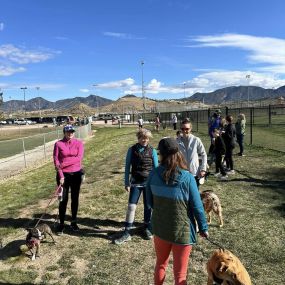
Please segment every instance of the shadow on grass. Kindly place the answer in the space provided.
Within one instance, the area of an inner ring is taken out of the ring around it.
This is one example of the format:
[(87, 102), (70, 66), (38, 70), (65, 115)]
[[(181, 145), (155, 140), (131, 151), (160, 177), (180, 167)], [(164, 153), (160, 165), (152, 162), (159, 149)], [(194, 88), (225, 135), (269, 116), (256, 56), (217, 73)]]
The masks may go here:
[(24, 240), (14, 240), (14, 241), (7, 243), (4, 247), (0, 249), (0, 260), (5, 260), (12, 257), (17, 257), (21, 255), (20, 246), (25, 244), (27, 242)]

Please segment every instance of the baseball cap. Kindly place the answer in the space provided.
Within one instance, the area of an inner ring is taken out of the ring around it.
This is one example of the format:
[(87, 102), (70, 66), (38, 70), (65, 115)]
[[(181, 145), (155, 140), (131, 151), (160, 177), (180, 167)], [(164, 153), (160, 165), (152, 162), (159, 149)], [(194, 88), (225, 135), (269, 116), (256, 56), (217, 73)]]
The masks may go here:
[(160, 154), (165, 155), (174, 154), (178, 152), (179, 151), (179, 147), (178, 144), (174, 138), (167, 137), (162, 139), (161, 139), (158, 145), (158, 149), (160, 152)]
[(64, 125), (63, 132), (75, 132), (75, 128), (71, 125), (66, 125), (65, 127)]

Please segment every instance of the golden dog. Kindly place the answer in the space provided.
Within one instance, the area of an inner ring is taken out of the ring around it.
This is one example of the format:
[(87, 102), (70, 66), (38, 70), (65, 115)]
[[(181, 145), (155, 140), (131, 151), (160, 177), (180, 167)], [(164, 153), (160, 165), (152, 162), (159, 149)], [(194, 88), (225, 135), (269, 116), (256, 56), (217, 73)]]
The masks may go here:
[(251, 280), (249, 275), (245, 268), (239, 259), (233, 254), (229, 251), (224, 249), (218, 249), (213, 252), (213, 254), (207, 263), (208, 280), (207, 285), (219, 284), (224, 285), (252, 285)]
[(212, 223), (211, 222), (211, 212), (213, 211), (219, 218), (219, 226), (221, 227), (223, 226), (223, 222), (222, 211), (221, 203), (218, 197), (213, 191), (209, 190), (205, 191), (204, 191), (199, 195), (201, 195), (201, 199), (203, 203), (205, 212), (206, 212), (207, 216), (208, 224)]

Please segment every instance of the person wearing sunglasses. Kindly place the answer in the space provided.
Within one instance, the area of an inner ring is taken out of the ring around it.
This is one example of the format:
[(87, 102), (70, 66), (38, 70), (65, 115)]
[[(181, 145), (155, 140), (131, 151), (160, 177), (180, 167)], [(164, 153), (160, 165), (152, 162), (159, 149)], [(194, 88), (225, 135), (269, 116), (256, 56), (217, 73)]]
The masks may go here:
[[(189, 118), (185, 118), (181, 123), (182, 137), (178, 138), (177, 140), (179, 147), (179, 149), (183, 155), (186, 161), (189, 172), (193, 174), (195, 178), (198, 188), (200, 184), (199, 180), (204, 177), (206, 173), (207, 163), (207, 154), (204, 146), (200, 138), (196, 137), (191, 133), (192, 129), (192, 125)], [(201, 165), (199, 162), (199, 156), (201, 159)]]

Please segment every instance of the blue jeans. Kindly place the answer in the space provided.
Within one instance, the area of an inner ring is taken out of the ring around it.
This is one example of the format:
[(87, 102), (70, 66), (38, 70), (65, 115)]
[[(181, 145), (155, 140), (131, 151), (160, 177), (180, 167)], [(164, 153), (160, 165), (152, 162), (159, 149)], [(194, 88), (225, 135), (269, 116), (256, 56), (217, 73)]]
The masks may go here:
[[(128, 203), (131, 204), (137, 204), (141, 195), (142, 192), (143, 194), (144, 213), (144, 222), (147, 228), (148, 227), (149, 229), (150, 225), (151, 213), (152, 212), (150, 207), (147, 207), (146, 198), (146, 190), (145, 186), (131, 186), (130, 190)], [(130, 227), (133, 226), (128, 223), (126, 223), (126, 227)]]

